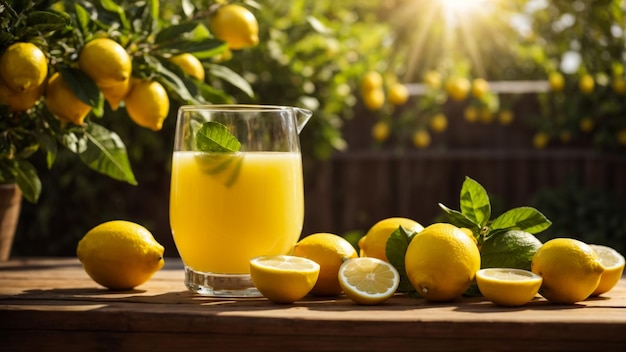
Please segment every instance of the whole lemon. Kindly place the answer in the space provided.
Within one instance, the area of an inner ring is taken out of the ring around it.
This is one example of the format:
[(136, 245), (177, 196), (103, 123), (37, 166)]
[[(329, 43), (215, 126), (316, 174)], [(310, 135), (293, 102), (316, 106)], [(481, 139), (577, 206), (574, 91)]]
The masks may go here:
[(154, 273), (161, 269), (164, 264), (164, 247), (158, 243), (147, 229), (139, 224), (122, 220), (116, 220), (103, 223), (91, 229), (78, 243), (77, 252), (78, 257), (88, 275), (97, 283), (112, 290), (126, 290), (131, 289), (144, 283), (152, 277)]
[(390, 132), (390, 127), (388, 123), (384, 121), (377, 121), (372, 128), (371, 133), (374, 140), (378, 142), (382, 142), (386, 140), (389, 136), (391, 131)]
[(423, 79), (424, 84), (425, 84), (432, 89), (439, 89), (441, 86), (441, 76), (439, 72), (432, 70), (425, 72)]
[(584, 94), (589, 94), (593, 92), (595, 86), (595, 82), (593, 76), (588, 74), (584, 74), (580, 79), (579, 83), (579, 87), (580, 91)]
[(475, 277), (476, 272), (480, 269), (480, 255), (477, 245), (469, 236), (456, 226), (444, 223), (435, 223), (425, 228), (412, 239), (407, 249), (405, 259), (405, 269), (410, 282), (419, 295), (430, 301), (449, 301), (461, 296), (470, 286)]
[(381, 74), (377, 71), (371, 71), (365, 72), (365, 74), (361, 82), (361, 88), (363, 92), (364, 92), (376, 89), (381, 89), (383, 84), (383, 78)]
[(371, 90), (363, 91), (362, 96), (364, 105), (368, 110), (375, 111), (380, 109), (383, 107), (385, 100), (385, 94), (382, 88), (376, 88)]
[(200, 81), (204, 81), (205, 75), (205, 71), (201, 61), (193, 55), (189, 53), (184, 53), (172, 57), (170, 60), (177, 65), (188, 75), (195, 78)]
[(43, 95), (45, 84), (42, 84), (36, 88), (21, 92), (14, 91), (7, 86), (0, 79), (0, 104), (4, 104), (9, 106), (9, 111), (14, 112), (25, 111), (33, 107)]
[(80, 52), (78, 60), (79, 68), (89, 76), (95, 83), (99, 87), (110, 87), (121, 83), (130, 78), (132, 69), (132, 61), (129, 55), (123, 47), (115, 41), (109, 38), (96, 38), (86, 43)]
[(448, 125), (448, 120), (446, 116), (442, 113), (439, 113), (432, 117), (429, 123), (430, 128), (434, 131), (440, 133), (446, 130)]
[(404, 105), (408, 100), (409, 96), (409, 92), (407, 86), (401, 83), (397, 82), (392, 84), (389, 88), (388, 94), (390, 103), (396, 106)]
[(254, 15), (245, 7), (235, 4), (227, 4), (219, 7), (210, 20), (210, 27), (214, 35), (219, 39), (227, 43), (229, 48), (235, 50), (256, 46), (259, 40), (258, 35), (258, 23)]
[(471, 89), (471, 93), (474, 97), (478, 99), (482, 99), (489, 91), (489, 84), (485, 79), (481, 78), (476, 78), (472, 83)]
[(532, 258), (531, 267), (533, 272), (543, 277), (543, 282), (539, 292), (542, 296), (552, 303), (559, 304), (573, 304), (583, 300), (590, 296), (599, 284), (604, 268), (600, 262), (597, 254), (590, 246), (578, 240), (570, 238), (556, 238), (546, 242), (540, 247)]
[(32, 43), (24, 42), (18, 42), (10, 45), (0, 57), (0, 76), (6, 85), (15, 92), (22, 92), (40, 87), (46, 78), (48, 73), (48, 62), (46, 57), (42, 50)]
[(163, 122), (168, 115), (170, 105), (169, 98), (165, 89), (159, 82), (147, 80), (137, 80), (132, 83), (131, 90), (125, 99), (127, 112), (129, 116), (134, 122), (140, 126), (157, 131), (161, 129)]
[(85, 103), (76, 96), (65, 81), (63, 77), (59, 72), (55, 72), (50, 78), (47, 85), (45, 93), (45, 103), (49, 111), (55, 115), (61, 120), (65, 122), (71, 122), (80, 126), (93, 107)]
[(424, 129), (418, 129), (413, 133), (412, 137), (412, 141), (415, 147), (420, 148), (425, 148), (429, 146), (431, 142), (431, 137), (429, 133)]
[(339, 235), (328, 233), (316, 233), (305, 237), (296, 244), (293, 251), (293, 255), (310, 259), (321, 265), (318, 279), (315, 285), (311, 291), (312, 294), (323, 296), (335, 296), (341, 293), (342, 289), (339, 283), (338, 274), (340, 266), (345, 260), (358, 257), (356, 250), (348, 241)]
[(549, 86), (552, 91), (562, 91), (565, 85), (565, 80), (562, 74), (558, 72), (551, 72), (548, 77)]
[(401, 217), (391, 217), (379, 221), (372, 226), (365, 235), (359, 240), (360, 256), (363, 257), (372, 257), (387, 261), (388, 261), (386, 254), (386, 243), (391, 234), (401, 226), (409, 233), (420, 232), (424, 227), (412, 219)]
[(471, 88), (471, 83), (467, 78), (463, 77), (451, 77), (446, 83), (445, 89), (451, 98), (456, 101), (460, 101), (465, 100)]

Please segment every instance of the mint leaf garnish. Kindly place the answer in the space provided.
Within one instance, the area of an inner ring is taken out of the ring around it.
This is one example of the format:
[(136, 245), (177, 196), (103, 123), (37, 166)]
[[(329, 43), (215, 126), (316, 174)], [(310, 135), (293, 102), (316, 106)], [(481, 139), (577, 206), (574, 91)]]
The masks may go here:
[(227, 127), (220, 123), (214, 121), (204, 122), (196, 136), (196, 148), (198, 151), (211, 152), (235, 152), (239, 151), (241, 144), (236, 137), (231, 134)]
[(238, 152), (242, 144), (231, 134), (227, 127), (218, 122), (210, 121), (204, 123), (197, 132), (195, 140), (197, 150), (209, 154), (200, 154), (196, 156), (203, 171), (216, 177), (221, 177), (226, 187), (232, 186), (236, 180), (240, 172), (242, 166), (244, 155)]

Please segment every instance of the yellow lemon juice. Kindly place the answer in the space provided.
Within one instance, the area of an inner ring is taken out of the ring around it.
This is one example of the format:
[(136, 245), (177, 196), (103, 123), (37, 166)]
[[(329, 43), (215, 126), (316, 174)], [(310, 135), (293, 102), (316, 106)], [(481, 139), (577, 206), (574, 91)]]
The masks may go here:
[(239, 273), (249, 273), (249, 260), (255, 256), (288, 254), (300, 236), (304, 217), (303, 180), (300, 154), (293, 152), (210, 153), (186, 151), (178, 151), (173, 154), (170, 214), (170, 222), (174, 240), (184, 263), (193, 270), (205, 272), (230, 274)]

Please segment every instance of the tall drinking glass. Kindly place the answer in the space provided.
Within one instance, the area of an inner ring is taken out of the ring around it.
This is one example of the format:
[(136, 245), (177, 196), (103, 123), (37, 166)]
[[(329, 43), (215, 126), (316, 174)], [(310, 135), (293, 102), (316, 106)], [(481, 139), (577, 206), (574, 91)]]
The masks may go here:
[(185, 284), (190, 290), (204, 295), (231, 297), (252, 297), (260, 295), (253, 285), (249, 275), (249, 260), (255, 256), (288, 254), (300, 237), (304, 215), (304, 198), (302, 164), (298, 134), (311, 116), (311, 111), (290, 107), (255, 105), (202, 105), (181, 107), (178, 112), (172, 167), (170, 207), (170, 224), (174, 240), (185, 267)]

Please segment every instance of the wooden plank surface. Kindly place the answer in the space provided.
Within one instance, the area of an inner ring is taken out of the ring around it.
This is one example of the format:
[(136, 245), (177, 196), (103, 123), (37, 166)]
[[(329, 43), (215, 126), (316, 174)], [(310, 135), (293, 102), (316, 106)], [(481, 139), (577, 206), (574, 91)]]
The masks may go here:
[(89, 279), (76, 259), (51, 259), (15, 260), (0, 264), (0, 343), (2, 351), (37, 350), (56, 351), (140, 350), (161, 351), (198, 349), (307, 350), (323, 351), (386, 350), (626, 350), (626, 277), (605, 296), (568, 306), (553, 305), (538, 297), (526, 306), (518, 308), (497, 307), (479, 297), (467, 298), (444, 304), (431, 304), (422, 299), (398, 295), (379, 306), (367, 307), (355, 305), (345, 297), (329, 298), (310, 297), (290, 305), (276, 305), (264, 299), (216, 299), (198, 296), (187, 291), (183, 284), (182, 264), (177, 259), (167, 258), (166, 266), (147, 283), (132, 291), (112, 292), (102, 288)]

